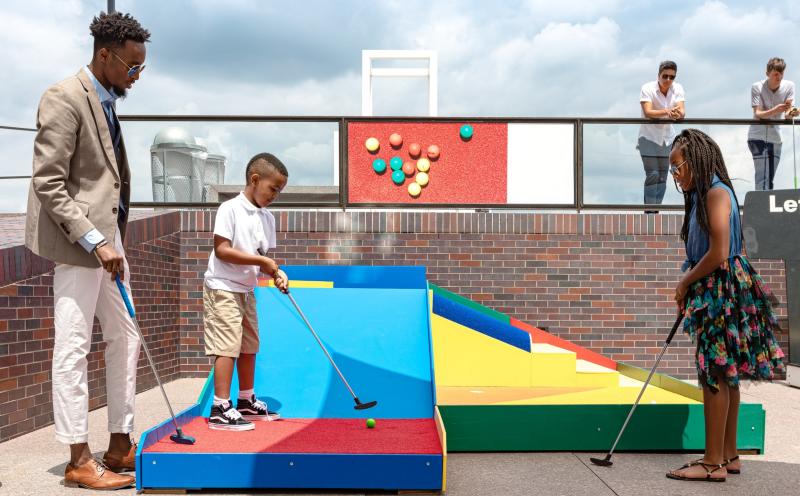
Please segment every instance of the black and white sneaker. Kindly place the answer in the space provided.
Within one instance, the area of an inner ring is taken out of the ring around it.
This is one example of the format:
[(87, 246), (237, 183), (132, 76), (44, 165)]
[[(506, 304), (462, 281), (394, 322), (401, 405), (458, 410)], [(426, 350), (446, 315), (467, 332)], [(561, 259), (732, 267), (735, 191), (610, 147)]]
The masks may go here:
[(237, 405), (237, 409), (241, 414), (244, 419), (255, 421), (271, 421), (280, 419), (281, 415), (277, 412), (269, 411), (266, 403), (256, 398), (255, 395), (251, 395), (250, 399), (238, 399)]
[(222, 405), (213, 405), (208, 422), (209, 429), (236, 431), (245, 431), (255, 429), (255, 425), (247, 420), (234, 408), (230, 402), (227, 402)]

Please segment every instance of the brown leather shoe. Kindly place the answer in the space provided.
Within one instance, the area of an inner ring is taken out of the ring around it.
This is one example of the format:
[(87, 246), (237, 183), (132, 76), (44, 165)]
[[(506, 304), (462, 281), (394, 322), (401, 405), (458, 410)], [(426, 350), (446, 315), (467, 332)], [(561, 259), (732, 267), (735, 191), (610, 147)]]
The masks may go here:
[(93, 459), (77, 467), (68, 462), (65, 472), (65, 486), (70, 487), (80, 487), (97, 490), (114, 490), (133, 486), (135, 482), (135, 478), (128, 475), (123, 475), (117, 474), (107, 469), (104, 464)]
[(103, 463), (111, 470), (115, 472), (134, 471), (135, 469), (135, 458), (137, 447), (136, 443), (132, 442), (130, 450), (123, 455), (115, 453), (106, 452), (103, 458)]

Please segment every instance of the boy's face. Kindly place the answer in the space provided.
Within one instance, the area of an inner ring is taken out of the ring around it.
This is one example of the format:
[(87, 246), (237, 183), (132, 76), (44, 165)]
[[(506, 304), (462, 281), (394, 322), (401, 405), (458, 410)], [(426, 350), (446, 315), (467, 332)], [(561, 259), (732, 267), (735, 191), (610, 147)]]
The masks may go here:
[(767, 73), (768, 81), (769, 79), (770, 86), (775, 87), (779, 86), (782, 81), (783, 77), (783, 73), (776, 70), (773, 70)]
[(287, 182), (287, 178), (274, 169), (270, 167), (268, 171), (265, 175), (260, 175), (256, 173), (251, 175), (249, 187), (252, 186), (253, 197), (257, 205), (263, 208), (269, 205), (274, 201), (285, 186)]

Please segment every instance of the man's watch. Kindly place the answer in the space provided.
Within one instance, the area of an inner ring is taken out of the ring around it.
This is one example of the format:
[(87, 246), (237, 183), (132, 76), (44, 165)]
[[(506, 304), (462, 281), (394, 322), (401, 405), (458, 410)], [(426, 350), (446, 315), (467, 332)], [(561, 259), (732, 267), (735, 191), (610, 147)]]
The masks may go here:
[(108, 244), (107, 240), (103, 239), (95, 245), (93, 251), (95, 251), (99, 248)]

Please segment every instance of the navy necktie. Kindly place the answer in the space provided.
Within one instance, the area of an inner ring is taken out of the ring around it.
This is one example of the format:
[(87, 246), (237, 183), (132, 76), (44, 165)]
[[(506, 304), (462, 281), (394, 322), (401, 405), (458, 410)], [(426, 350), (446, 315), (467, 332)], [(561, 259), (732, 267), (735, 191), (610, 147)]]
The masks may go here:
[[(111, 101), (103, 103), (104, 110), (111, 137), (118, 169), (121, 173), (121, 158), (120, 151), (121, 129), (120, 123), (116, 115), (112, 102)], [(118, 209), (118, 222), (121, 226), (125, 218), (126, 211), (121, 198)]]
[(105, 107), (105, 114), (110, 133), (115, 154), (119, 163), (119, 145), (121, 137), (121, 130), (119, 121), (114, 110), (112, 102), (107, 102), (102, 105)]

